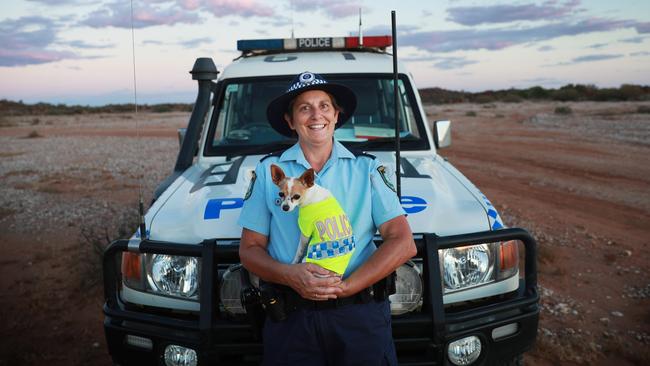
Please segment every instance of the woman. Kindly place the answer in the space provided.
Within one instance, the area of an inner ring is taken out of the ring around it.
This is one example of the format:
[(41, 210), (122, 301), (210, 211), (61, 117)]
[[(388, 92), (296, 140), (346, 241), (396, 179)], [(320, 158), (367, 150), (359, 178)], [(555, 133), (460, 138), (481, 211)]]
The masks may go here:
[[(280, 155), (264, 158), (258, 165), (250, 196), (245, 202), (239, 222), (243, 229), (240, 247), (240, 257), (245, 268), (279, 289), (285, 300), (287, 319), (279, 322), (268, 319), (264, 327), (264, 365), (314, 364), (319, 365), (368, 365), (397, 364), (391, 335), (390, 310), (387, 294), (370, 294), (370, 287), (387, 276), (417, 253), (411, 232), (396, 194), (381, 175), (380, 165), (372, 156), (365, 154), (355, 155), (333, 138), (335, 129), (341, 127), (352, 115), (356, 106), (356, 97), (350, 89), (342, 85), (329, 83), (319, 75), (307, 72), (297, 76), (285, 93), (272, 101), (267, 108), (267, 117), (274, 129), (286, 136), (298, 135), (298, 143)], [(316, 171), (316, 183), (330, 190), (348, 213), (355, 237), (356, 249), (343, 279), (312, 263), (291, 264), (300, 238), (296, 211), (285, 213), (276, 204), (278, 191), (270, 176), (270, 164), (279, 165), (288, 176), (298, 176), (311, 167)], [(372, 240), (378, 228), (384, 243), (377, 249)]]

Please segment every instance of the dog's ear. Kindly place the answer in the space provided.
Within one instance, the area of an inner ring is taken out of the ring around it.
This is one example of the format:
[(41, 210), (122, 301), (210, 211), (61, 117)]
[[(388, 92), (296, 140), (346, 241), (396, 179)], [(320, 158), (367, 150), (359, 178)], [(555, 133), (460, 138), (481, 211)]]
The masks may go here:
[(285, 175), (282, 169), (278, 166), (274, 164), (272, 164), (270, 168), (271, 168), (271, 174), (273, 182), (277, 185), (279, 185), (281, 181), (285, 179)]
[(303, 173), (300, 178), (300, 181), (308, 188), (312, 187), (314, 184), (315, 177), (314, 176), (314, 169), (310, 168)]

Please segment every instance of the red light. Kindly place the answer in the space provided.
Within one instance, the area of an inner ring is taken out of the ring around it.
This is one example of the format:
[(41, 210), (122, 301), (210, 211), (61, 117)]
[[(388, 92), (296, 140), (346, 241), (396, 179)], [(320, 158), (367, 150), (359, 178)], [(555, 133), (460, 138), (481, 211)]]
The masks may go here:
[[(369, 47), (367, 48), (374, 47), (383, 48), (388, 47), (392, 45), (392, 36), (367, 36), (363, 38), (363, 47)], [(346, 37), (345, 44), (346, 48), (355, 48), (359, 47), (359, 37)]]

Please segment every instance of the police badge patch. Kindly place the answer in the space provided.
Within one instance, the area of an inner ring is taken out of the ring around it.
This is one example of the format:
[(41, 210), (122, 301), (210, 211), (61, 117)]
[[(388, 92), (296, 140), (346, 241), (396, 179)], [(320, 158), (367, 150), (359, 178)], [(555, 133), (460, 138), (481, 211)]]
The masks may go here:
[(244, 197), (244, 200), (247, 200), (251, 196), (254, 185), (256, 179), (256, 175), (255, 171), (251, 171), (251, 179), (247, 190)]
[(394, 192), (396, 192), (396, 189), (387, 177), (386, 174), (387, 174), (386, 169), (383, 165), (377, 168), (377, 170), (382, 178), (382, 179), (388, 188), (392, 190)]

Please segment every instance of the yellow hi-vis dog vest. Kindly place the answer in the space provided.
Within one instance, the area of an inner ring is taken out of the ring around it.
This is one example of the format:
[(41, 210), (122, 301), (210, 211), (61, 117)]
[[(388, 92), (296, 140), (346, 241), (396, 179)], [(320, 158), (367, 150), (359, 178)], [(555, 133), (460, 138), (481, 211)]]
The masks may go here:
[(300, 230), (304, 236), (310, 238), (306, 253), (306, 262), (314, 263), (338, 274), (343, 275), (351, 258), (355, 245), (351, 224), (347, 216), (333, 195), (332, 196), (325, 200), (304, 206), (299, 208), (298, 222)]

